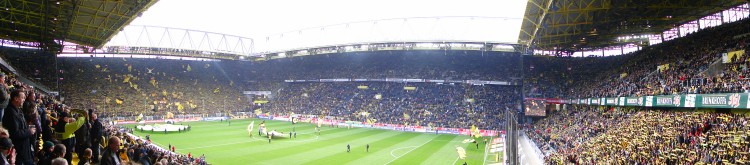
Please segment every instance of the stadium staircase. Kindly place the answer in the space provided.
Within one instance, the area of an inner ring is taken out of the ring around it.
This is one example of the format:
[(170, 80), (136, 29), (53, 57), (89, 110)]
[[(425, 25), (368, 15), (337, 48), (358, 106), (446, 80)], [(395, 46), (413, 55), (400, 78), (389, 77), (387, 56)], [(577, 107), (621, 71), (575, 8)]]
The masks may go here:
[[(519, 149), (519, 156), (520, 164), (525, 165), (543, 164), (544, 160), (545, 153), (541, 151), (541, 150), (536, 143), (531, 140), (526, 134), (525, 131), (520, 131), (519, 145), (517, 146)], [(551, 151), (547, 151), (545, 152), (549, 152)]]
[(707, 75), (705, 76), (713, 77), (717, 75), (722, 73), (725, 65), (724, 64), (722, 61), (722, 58), (717, 58), (710, 64), (709, 64), (708, 68), (701, 72), (700, 74)]

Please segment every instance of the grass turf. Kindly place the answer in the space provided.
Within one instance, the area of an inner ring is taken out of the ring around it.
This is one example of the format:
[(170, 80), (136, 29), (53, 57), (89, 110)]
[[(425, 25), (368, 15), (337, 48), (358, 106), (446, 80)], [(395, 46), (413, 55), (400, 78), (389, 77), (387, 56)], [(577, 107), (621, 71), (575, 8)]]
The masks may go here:
[[(224, 165), (243, 164), (388, 164), (427, 164), (431, 165), (448, 164), (463, 164), (464, 159), (459, 161), (455, 146), (465, 147), (467, 153), (466, 164), (488, 164), (495, 163), (492, 155), (485, 156), (485, 145), (479, 141), (479, 149), (472, 143), (461, 143), (469, 136), (425, 133), (419, 133), (363, 128), (334, 128), (323, 125), (320, 135), (316, 135), (313, 124), (305, 123), (299, 123), (294, 125), (289, 122), (274, 121), (266, 120), (267, 128), (286, 133), (296, 129), (298, 138), (274, 138), (269, 145), (266, 136), (258, 136), (257, 125), (261, 120), (257, 119), (245, 119), (243, 120), (232, 120), (231, 125), (227, 122), (212, 121), (208, 122), (187, 122), (181, 124), (187, 124), (192, 127), (190, 131), (181, 133), (145, 132), (135, 131), (136, 135), (143, 137), (148, 134), (154, 143), (166, 149), (169, 144), (174, 145), (177, 153), (184, 154), (190, 153), (194, 156), (205, 154), (207, 161), (212, 164)], [(251, 121), (255, 121), (253, 136), (249, 136), (246, 127)], [(351, 145), (351, 152), (346, 151), (346, 144)], [(368, 153), (365, 148), (366, 144), (371, 145)]]

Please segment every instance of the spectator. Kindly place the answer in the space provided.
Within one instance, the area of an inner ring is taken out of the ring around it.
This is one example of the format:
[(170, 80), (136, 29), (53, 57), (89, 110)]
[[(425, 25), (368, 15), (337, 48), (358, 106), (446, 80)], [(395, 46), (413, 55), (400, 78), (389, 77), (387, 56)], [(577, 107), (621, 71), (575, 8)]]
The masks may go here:
[(7, 128), (14, 145), (16, 149), (17, 155), (17, 160), (16, 164), (23, 164), (30, 165), (34, 164), (33, 159), (33, 154), (31, 148), (31, 141), (37, 129), (28, 126), (23, 114), (20, 109), (25, 99), (25, 93), (21, 90), (16, 90), (10, 93), (10, 98), (11, 100), (9, 105), (5, 109), (6, 112), (2, 120), (3, 127)]
[(101, 165), (117, 165), (122, 163), (122, 160), (121, 160), (119, 155), (118, 155), (120, 144), (120, 140), (119, 138), (115, 136), (111, 136), (108, 140), (108, 144), (106, 149), (103, 151), (101, 160)]
[(6, 137), (0, 137), (0, 156), (3, 156), (0, 160), (0, 164), (5, 165), (11, 165), (15, 164), (16, 158), (16, 154), (15, 150), (13, 146), (14, 146), (10, 138)]
[(78, 122), (83, 122), (83, 123), (78, 129), (74, 131), (75, 145), (75, 152), (79, 155), (84, 155), (86, 150), (86, 149), (91, 148), (92, 144), (90, 140), (90, 133), (91, 123), (89, 122), (89, 118), (90, 118), (87, 112), (81, 110), (79, 114), (79, 115), (83, 115), (85, 117), (79, 117), (79, 121), (75, 121)]
[(80, 157), (79, 158), (78, 165), (88, 165), (92, 164), (92, 154), (93, 154), (91, 149), (90, 148), (86, 148), (83, 152), (82, 156)]
[(72, 165), (72, 149), (76, 146), (75, 135), (74, 133), (80, 128), (84, 125), (87, 119), (87, 113), (78, 113), (82, 115), (84, 115), (77, 118), (79, 119), (74, 118), (73, 114), (67, 114), (63, 113), (62, 118), (60, 118), (67, 122), (65, 122), (64, 131), (60, 132), (61, 136), (62, 142), (68, 149), (67, 151), (66, 149), (66, 154), (65, 159), (69, 161), (67, 162)]
[(10, 138), (9, 133), (8, 135), (8, 130), (1, 126), (0, 127), (0, 138)]
[(1, 109), (3, 109), (8, 106), (10, 97), (8, 93), (8, 89), (6, 81), (5, 83), (6, 76), (4, 73), (0, 72), (0, 107), (3, 107), (1, 108), (0, 109), (0, 119), (2, 119), (5, 111)]
[(103, 132), (103, 126), (101, 122), (99, 121), (97, 113), (90, 113), (91, 131), (90, 129), (91, 137), (91, 143), (93, 155), (92, 156), (92, 162), (95, 164), (99, 163), (99, 159), (100, 151), (101, 149), (99, 144), (102, 144), (102, 139), (104, 135), (102, 132)]
[(56, 158), (52, 160), (51, 163), (53, 165), (68, 165), (68, 162), (63, 158)]
[[(54, 143), (50, 141), (46, 141), (45, 143), (44, 141), (43, 147), (40, 153), (38, 153), (38, 160), (39, 160), (38, 164), (41, 165), (49, 165), (53, 159), (57, 157), (55, 151), (55, 145)], [(61, 151), (61, 153), (56, 153), (61, 155), (64, 154), (64, 151)], [(64, 147), (64, 145), (60, 145), (63, 146), (59, 149), (63, 149), (61, 148)]]

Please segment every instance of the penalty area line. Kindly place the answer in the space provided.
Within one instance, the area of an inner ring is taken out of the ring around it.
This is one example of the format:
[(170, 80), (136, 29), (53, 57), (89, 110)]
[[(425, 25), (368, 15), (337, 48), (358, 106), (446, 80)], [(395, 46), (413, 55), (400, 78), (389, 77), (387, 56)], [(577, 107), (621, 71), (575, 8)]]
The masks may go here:
[(398, 156), (394, 155), (394, 151), (397, 151), (402, 149), (413, 148), (420, 147), (418, 146), (407, 146), (409, 147), (404, 147), (393, 149), (392, 149), (390, 153), (393, 158), (398, 158)]
[[(397, 157), (386, 163), (387, 164), (389, 164), (403, 156), (407, 155), (408, 154), (418, 148), (434, 140), (435, 138), (432, 139), (418, 146), (413, 148), (407, 152), (402, 155)], [(411, 147), (413, 147), (412, 145)]]

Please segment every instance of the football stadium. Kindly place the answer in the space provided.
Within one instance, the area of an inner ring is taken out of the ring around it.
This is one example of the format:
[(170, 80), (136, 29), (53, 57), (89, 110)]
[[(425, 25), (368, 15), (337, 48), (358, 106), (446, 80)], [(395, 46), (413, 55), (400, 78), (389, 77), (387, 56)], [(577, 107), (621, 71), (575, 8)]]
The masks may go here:
[(18, 165), (118, 165), (353, 164), (498, 165), (579, 164), (701, 164), (721, 165), (750, 164), (750, 21), (750, 0), (525, 0), (405, 1), (387, 0), (368, 2), (336, 0), (301, 1), (169, 0), (0, 0), (0, 164)]

